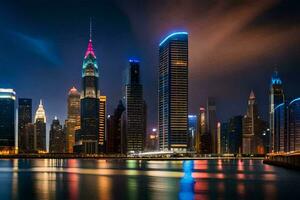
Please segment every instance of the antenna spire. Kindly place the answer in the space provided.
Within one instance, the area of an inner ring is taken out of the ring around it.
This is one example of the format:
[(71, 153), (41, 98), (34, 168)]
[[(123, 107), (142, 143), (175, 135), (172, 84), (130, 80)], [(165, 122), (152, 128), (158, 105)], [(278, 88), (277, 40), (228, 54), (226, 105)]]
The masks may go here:
[(89, 38), (91, 42), (92, 38), (92, 18), (90, 16), (90, 38)]

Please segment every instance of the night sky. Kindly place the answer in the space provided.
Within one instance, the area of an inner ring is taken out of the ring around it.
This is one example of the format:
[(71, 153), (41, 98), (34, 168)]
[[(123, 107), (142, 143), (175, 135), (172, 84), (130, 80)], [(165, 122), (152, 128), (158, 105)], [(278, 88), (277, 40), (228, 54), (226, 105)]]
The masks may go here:
[(123, 93), (124, 71), (128, 65), (128, 59), (133, 57), (139, 59), (141, 63), (142, 81), (144, 88), (144, 96), (148, 106), (148, 128), (155, 126), (157, 119), (158, 45), (161, 40), (169, 34), (175, 31), (189, 31), (189, 113), (198, 113), (199, 106), (204, 105), (208, 96), (216, 96), (218, 120), (225, 121), (231, 116), (245, 113), (249, 94), (252, 88), (256, 94), (261, 115), (266, 119), (268, 107), (268, 92), (272, 71), (277, 68), (283, 81), (286, 95), (290, 97), (300, 96), (300, 46), (300, 2), (296, 0), (292, 1), (256, 1), (230, 0), (226, 1), (206, 0), (167, 0), (142, 0), (70, 1), (30, 0), (22, 1), (12, 0), (0, 2), (0, 87), (9, 87), (15, 89), (18, 97), (32, 98), (34, 103), (33, 111), (35, 113), (39, 99), (43, 99), (49, 125), (55, 115), (63, 122), (66, 118), (66, 103), (68, 91), (73, 85), (81, 89), (81, 68), (89, 37), (89, 18), (93, 19), (93, 41), (100, 70), (100, 84), (101, 94), (108, 96), (108, 114), (112, 113)]

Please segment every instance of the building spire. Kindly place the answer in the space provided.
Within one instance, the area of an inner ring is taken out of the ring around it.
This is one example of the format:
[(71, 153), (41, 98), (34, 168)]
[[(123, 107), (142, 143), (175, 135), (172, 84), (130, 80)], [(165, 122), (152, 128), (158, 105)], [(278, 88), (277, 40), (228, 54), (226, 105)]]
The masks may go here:
[(89, 36), (89, 40), (92, 41), (92, 19), (90, 16), (90, 25)]

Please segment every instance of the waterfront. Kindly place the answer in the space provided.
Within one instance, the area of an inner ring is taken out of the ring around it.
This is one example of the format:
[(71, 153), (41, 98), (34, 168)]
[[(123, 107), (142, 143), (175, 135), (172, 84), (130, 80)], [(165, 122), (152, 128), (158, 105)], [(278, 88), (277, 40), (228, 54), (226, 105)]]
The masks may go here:
[(165, 161), (114, 160), (74, 159), (2, 159), (0, 162), (0, 189), (1, 199), (114, 199), (255, 199), (294, 199), (300, 195), (298, 188), (300, 181), (300, 173), (295, 171), (263, 164), (261, 160), (207, 160)]

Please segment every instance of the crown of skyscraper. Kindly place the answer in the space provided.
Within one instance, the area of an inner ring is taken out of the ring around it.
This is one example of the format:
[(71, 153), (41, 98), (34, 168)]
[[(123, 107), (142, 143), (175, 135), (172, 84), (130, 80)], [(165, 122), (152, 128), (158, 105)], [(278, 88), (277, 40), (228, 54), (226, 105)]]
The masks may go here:
[(44, 108), (42, 102), (42, 100), (40, 100), (40, 103), (36, 112), (35, 117), (35, 122), (37, 122), (37, 120), (42, 120), (45, 124), (46, 122), (46, 117)]

